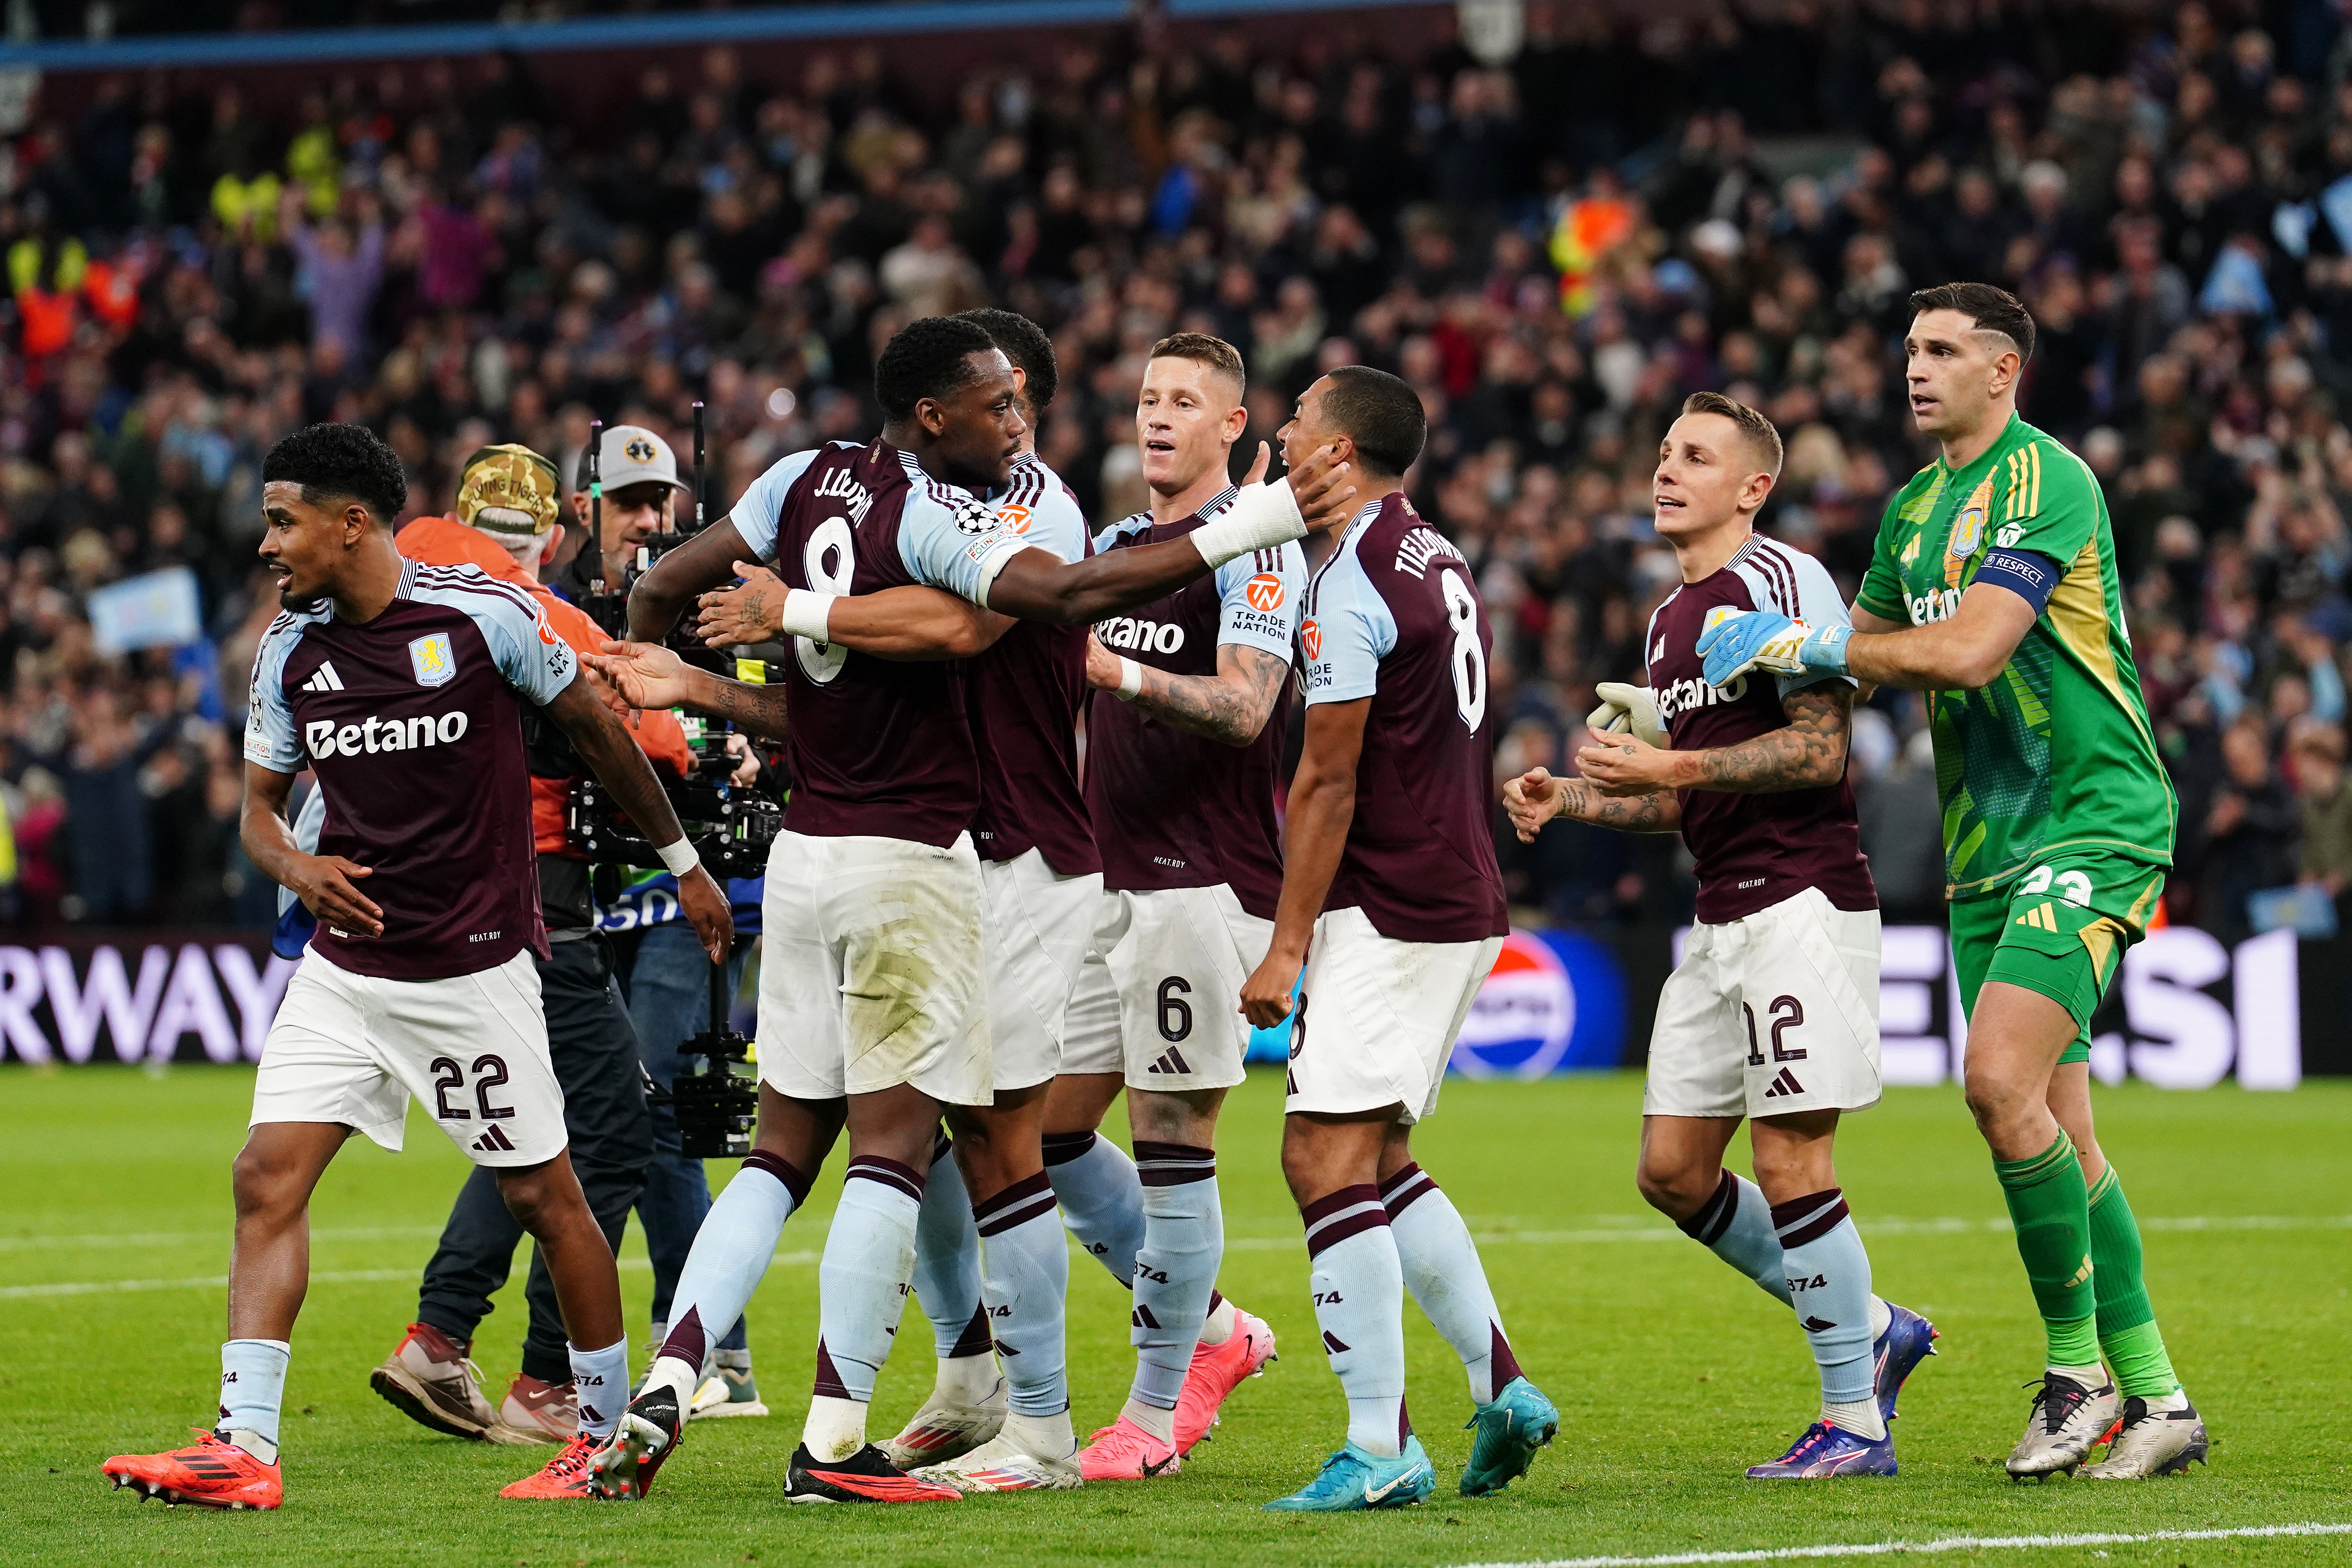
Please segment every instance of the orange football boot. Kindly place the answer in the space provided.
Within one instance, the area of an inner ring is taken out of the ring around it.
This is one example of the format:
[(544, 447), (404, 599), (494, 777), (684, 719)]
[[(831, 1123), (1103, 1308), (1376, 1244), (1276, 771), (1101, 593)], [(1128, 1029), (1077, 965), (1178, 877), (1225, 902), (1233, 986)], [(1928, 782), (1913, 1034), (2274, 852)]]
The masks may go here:
[(1236, 1306), (1234, 1328), (1223, 1343), (1196, 1346), (1173, 1417), (1174, 1446), (1179, 1455), (1188, 1455), (1218, 1421), (1223, 1402), (1244, 1379), (1261, 1375), (1265, 1363), (1277, 1357), (1274, 1332), (1264, 1321)]
[(101, 1470), (119, 1488), (131, 1488), (146, 1498), (159, 1498), (170, 1505), (184, 1503), (226, 1510), (277, 1510), (283, 1502), (280, 1464), (266, 1463), (212, 1432), (194, 1428), (201, 1435), (198, 1445), (152, 1455), (119, 1455), (106, 1460)]
[(540, 1472), (502, 1488), (501, 1498), (547, 1500), (595, 1500), (599, 1495), (592, 1487), (593, 1472), (591, 1461), (604, 1444), (605, 1439), (577, 1434)]

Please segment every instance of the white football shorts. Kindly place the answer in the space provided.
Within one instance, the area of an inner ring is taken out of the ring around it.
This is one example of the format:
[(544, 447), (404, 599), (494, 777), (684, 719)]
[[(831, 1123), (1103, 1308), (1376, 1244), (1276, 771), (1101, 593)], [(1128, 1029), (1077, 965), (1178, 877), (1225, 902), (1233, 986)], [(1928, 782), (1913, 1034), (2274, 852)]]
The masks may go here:
[(1062, 877), (1034, 847), (1010, 861), (980, 863), (983, 916), (982, 936), (994, 1085), (999, 1091), (1024, 1089), (1049, 1080), (1060, 1071), (1066, 1027), (1074, 993), (1104, 914), (1100, 872)]
[(1071, 1004), (1061, 1071), (1120, 1073), (1131, 1089), (1172, 1092), (1229, 1088), (1242, 1081), (1249, 1026), (1239, 1012), (1239, 989), (1270, 946), (1273, 923), (1245, 911), (1228, 885), (1106, 893), (1104, 918)]
[(792, 1099), (823, 1100), (910, 1084), (945, 1104), (989, 1105), (993, 1090), (981, 934), (982, 897), (980, 864), (968, 834), (945, 847), (877, 836), (813, 837), (782, 830), (771, 846), (763, 905), (763, 939), (759, 986), (758, 1056), (761, 1081)]
[(1811, 888), (1736, 921), (1693, 926), (1682, 960), (1662, 988), (1649, 1054), (1643, 1113), (1700, 1118), (1768, 1117), (1801, 1111), (1864, 1109), (1880, 1100), (1879, 992), (1880, 917), (1878, 910), (1837, 910), (1819, 889)]
[(1317, 920), (1292, 1031), (1286, 1112), (1349, 1113), (1402, 1105), (1402, 1121), (1412, 1124), (1433, 1113), (1451, 1050), (1465, 1017), (1502, 948), (1502, 937), (1444, 943), (1407, 942), (1381, 936), (1360, 907), (1328, 910)]
[(445, 980), (404, 981), (361, 975), (341, 968), (314, 949), (307, 951), (291, 976), (265, 1042), (256, 1082), (251, 1124), (293, 1121), (337, 1123), (353, 1128), (389, 1151), (402, 1149), (407, 1102), (412, 1096), (471, 1161), (490, 1167), (529, 1167), (551, 1160), (567, 1147), (564, 1100), (551, 1061), (538, 972), (528, 948), (491, 969)]

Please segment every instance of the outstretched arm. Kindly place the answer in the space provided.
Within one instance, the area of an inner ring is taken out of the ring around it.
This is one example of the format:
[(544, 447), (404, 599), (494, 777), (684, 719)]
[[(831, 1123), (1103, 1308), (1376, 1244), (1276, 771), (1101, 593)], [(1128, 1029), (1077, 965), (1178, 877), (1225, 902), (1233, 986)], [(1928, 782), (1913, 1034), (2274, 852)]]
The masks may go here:
[(1296, 541), (1310, 529), (1327, 526), (1349, 510), (1356, 488), (1349, 482), (1349, 466), (1338, 461), (1334, 450), (1326, 447), (1280, 482), (1245, 487), (1235, 504), (1181, 539), (1117, 550), (1067, 563), (1048, 551), (1033, 548), (1015, 552), (983, 583), (980, 596), (987, 608), (1013, 617), (1067, 625), (1089, 624), (1151, 602), (1243, 554)]
[[(646, 838), (657, 847), (672, 847), (686, 843), (685, 832), (643, 752), (584, 678), (576, 678), (545, 706), (545, 712), (562, 727), (583, 759)], [(697, 863), (677, 872), (681, 906), (715, 964), (727, 960), (733, 928), (728, 900), (707, 871)]]
[(583, 661), (603, 685), (597, 696), (617, 714), (677, 708), (730, 721), (745, 734), (781, 742), (787, 735), (785, 690), (782, 686), (754, 685), (730, 679), (685, 663), (675, 651), (658, 645), (614, 641), (604, 644), (602, 653), (585, 656)]
[[(1087, 679), (1091, 687), (1122, 695), (1127, 701), (1171, 725), (1234, 747), (1246, 747), (1259, 736), (1280, 697), (1290, 661), (1266, 649), (1245, 644), (1220, 644), (1215, 675), (1204, 677), (1178, 676), (1110, 654), (1090, 635), (1087, 653)], [(1138, 689), (1131, 694), (1121, 690), (1131, 663)]]
[(1867, 683), (1915, 689), (1979, 689), (1998, 679), (2039, 614), (2039, 607), (2005, 585), (1977, 582), (1963, 593), (1957, 612), (1947, 619), (1916, 626), (1874, 632), (1864, 628), (1865, 619), (1885, 625), (1884, 618), (1856, 611), (1857, 632), (1846, 644), (1846, 666), (1850, 673)]
[(1805, 688), (1781, 700), (1789, 724), (1738, 744), (1684, 752), (1654, 748), (1630, 734), (1612, 734), (1579, 752), (1578, 766), (1586, 780), (1605, 795), (1624, 797), (1691, 788), (1737, 793), (1775, 793), (1833, 785), (1844, 775), (1853, 690), (1844, 680), (1828, 680)]
[(1274, 933), (1266, 954), (1241, 990), (1241, 1009), (1253, 1026), (1265, 1028), (1289, 1016), (1293, 988), (1303, 966), (1315, 924), (1339, 865), (1353, 816), (1357, 789), (1357, 772), (1371, 698), (1316, 704), (1307, 710), (1302, 756), (1289, 793), (1285, 835), (1285, 868)]

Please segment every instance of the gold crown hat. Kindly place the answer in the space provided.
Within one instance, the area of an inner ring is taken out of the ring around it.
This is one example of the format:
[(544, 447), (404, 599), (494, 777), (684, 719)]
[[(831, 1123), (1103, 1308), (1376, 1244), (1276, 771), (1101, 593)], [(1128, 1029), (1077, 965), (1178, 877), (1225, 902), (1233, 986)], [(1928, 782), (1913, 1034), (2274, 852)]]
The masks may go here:
[(555, 527), (558, 520), (559, 473), (555, 465), (548, 458), (520, 444), (501, 444), (479, 448), (466, 460), (458, 486), (456, 507), (457, 521), (486, 531), (516, 537), (541, 536)]

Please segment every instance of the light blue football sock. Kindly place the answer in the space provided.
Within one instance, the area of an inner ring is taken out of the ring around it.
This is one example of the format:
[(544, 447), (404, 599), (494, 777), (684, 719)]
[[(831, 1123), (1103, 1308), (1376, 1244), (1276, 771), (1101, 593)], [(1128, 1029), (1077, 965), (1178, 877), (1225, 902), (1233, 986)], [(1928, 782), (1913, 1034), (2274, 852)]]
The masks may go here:
[(790, 1163), (764, 1151), (754, 1150), (705, 1214), (675, 1288), (667, 1334), (646, 1377), (646, 1388), (667, 1386), (686, 1410), (701, 1381), (713, 1341), (738, 1321), (770, 1264), (786, 1222), (808, 1194), (808, 1178)]
[(578, 1405), (579, 1427), (583, 1433), (600, 1439), (611, 1436), (629, 1397), (628, 1342), (625, 1336), (612, 1345), (599, 1350), (584, 1352), (573, 1345), (567, 1348)]
[(1134, 1163), (1119, 1146), (1094, 1132), (1045, 1135), (1045, 1163), (1067, 1229), (1088, 1254), (1096, 1258), (1124, 1288), (1132, 1288), (1136, 1258), (1142, 1246), (1145, 1227), (1142, 1190)]
[(1821, 1374), (1824, 1418), (1874, 1441), (1886, 1435), (1874, 1395), (1873, 1300), (1869, 1259), (1841, 1190), (1833, 1187), (1771, 1208), (1801, 1326), (1805, 1331)]
[(1367, 1453), (1381, 1458), (1399, 1457), (1410, 1428), (1404, 1405), (1405, 1381), (1402, 1310), (1404, 1289), (1401, 1260), (1377, 1187), (1368, 1184), (1341, 1189), (1303, 1207), (1310, 1264), (1310, 1283), (1322, 1344), (1343, 1389), (1349, 1407), (1348, 1440)]
[(222, 1347), (222, 1373), (217, 1428), (265, 1464), (276, 1461), (285, 1380), (290, 1358), (290, 1342), (278, 1340), (245, 1339), (226, 1341)]
[(853, 1156), (819, 1267), (820, 1331), (814, 1391), (815, 1396), (869, 1405), (879, 1369), (887, 1363), (913, 1270), (923, 1175), (905, 1164), (877, 1156)]
[(982, 1246), (966, 1188), (947, 1139), (938, 1140), (919, 1213), (913, 1289), (933, 1329), (937, 1355), (943, 1361), (989, 1354), (990, 1331), (982, 1303)]
[(1756, 1184), (1724, 1169), (1716, 1192), (1695, 1215), (1679, 1223), (1679, 1227), (1786, 1306), (1793, 1304), (1769, 1204)]
[(1380, 1184), (1405, 1284), (1417, 1304), (1464, 1362), (1473, 1404), (1484, 1406), (1521, 1373), (1507, 1338), (1481, 1259), (1464, 1220), (1442, 1189), (1415, 1163), (1410, 1163)]
[(1130, 1397), (1139, 1404), (1171, 1411), (1177, 1406), (1209, 1306), (1223, 1250), (1223, 1231), (1213, 1150), (1138, 1140), (1136, 1149), (1144, 1218), (1143, 1242), (1134, 1265), (1131, 1339), (1139, 1355)]
[(1068, 1247), (1056, 1215), (1054, 1190), (1042, 1170), (986, 1200), (973, 1212), (984, 1259), (985, 1324), (992, 1330), (1013, 1413), (1041, 1416), (1059, 1415), (1069, 1407), (1064, 1326), (1069, 1268)]

